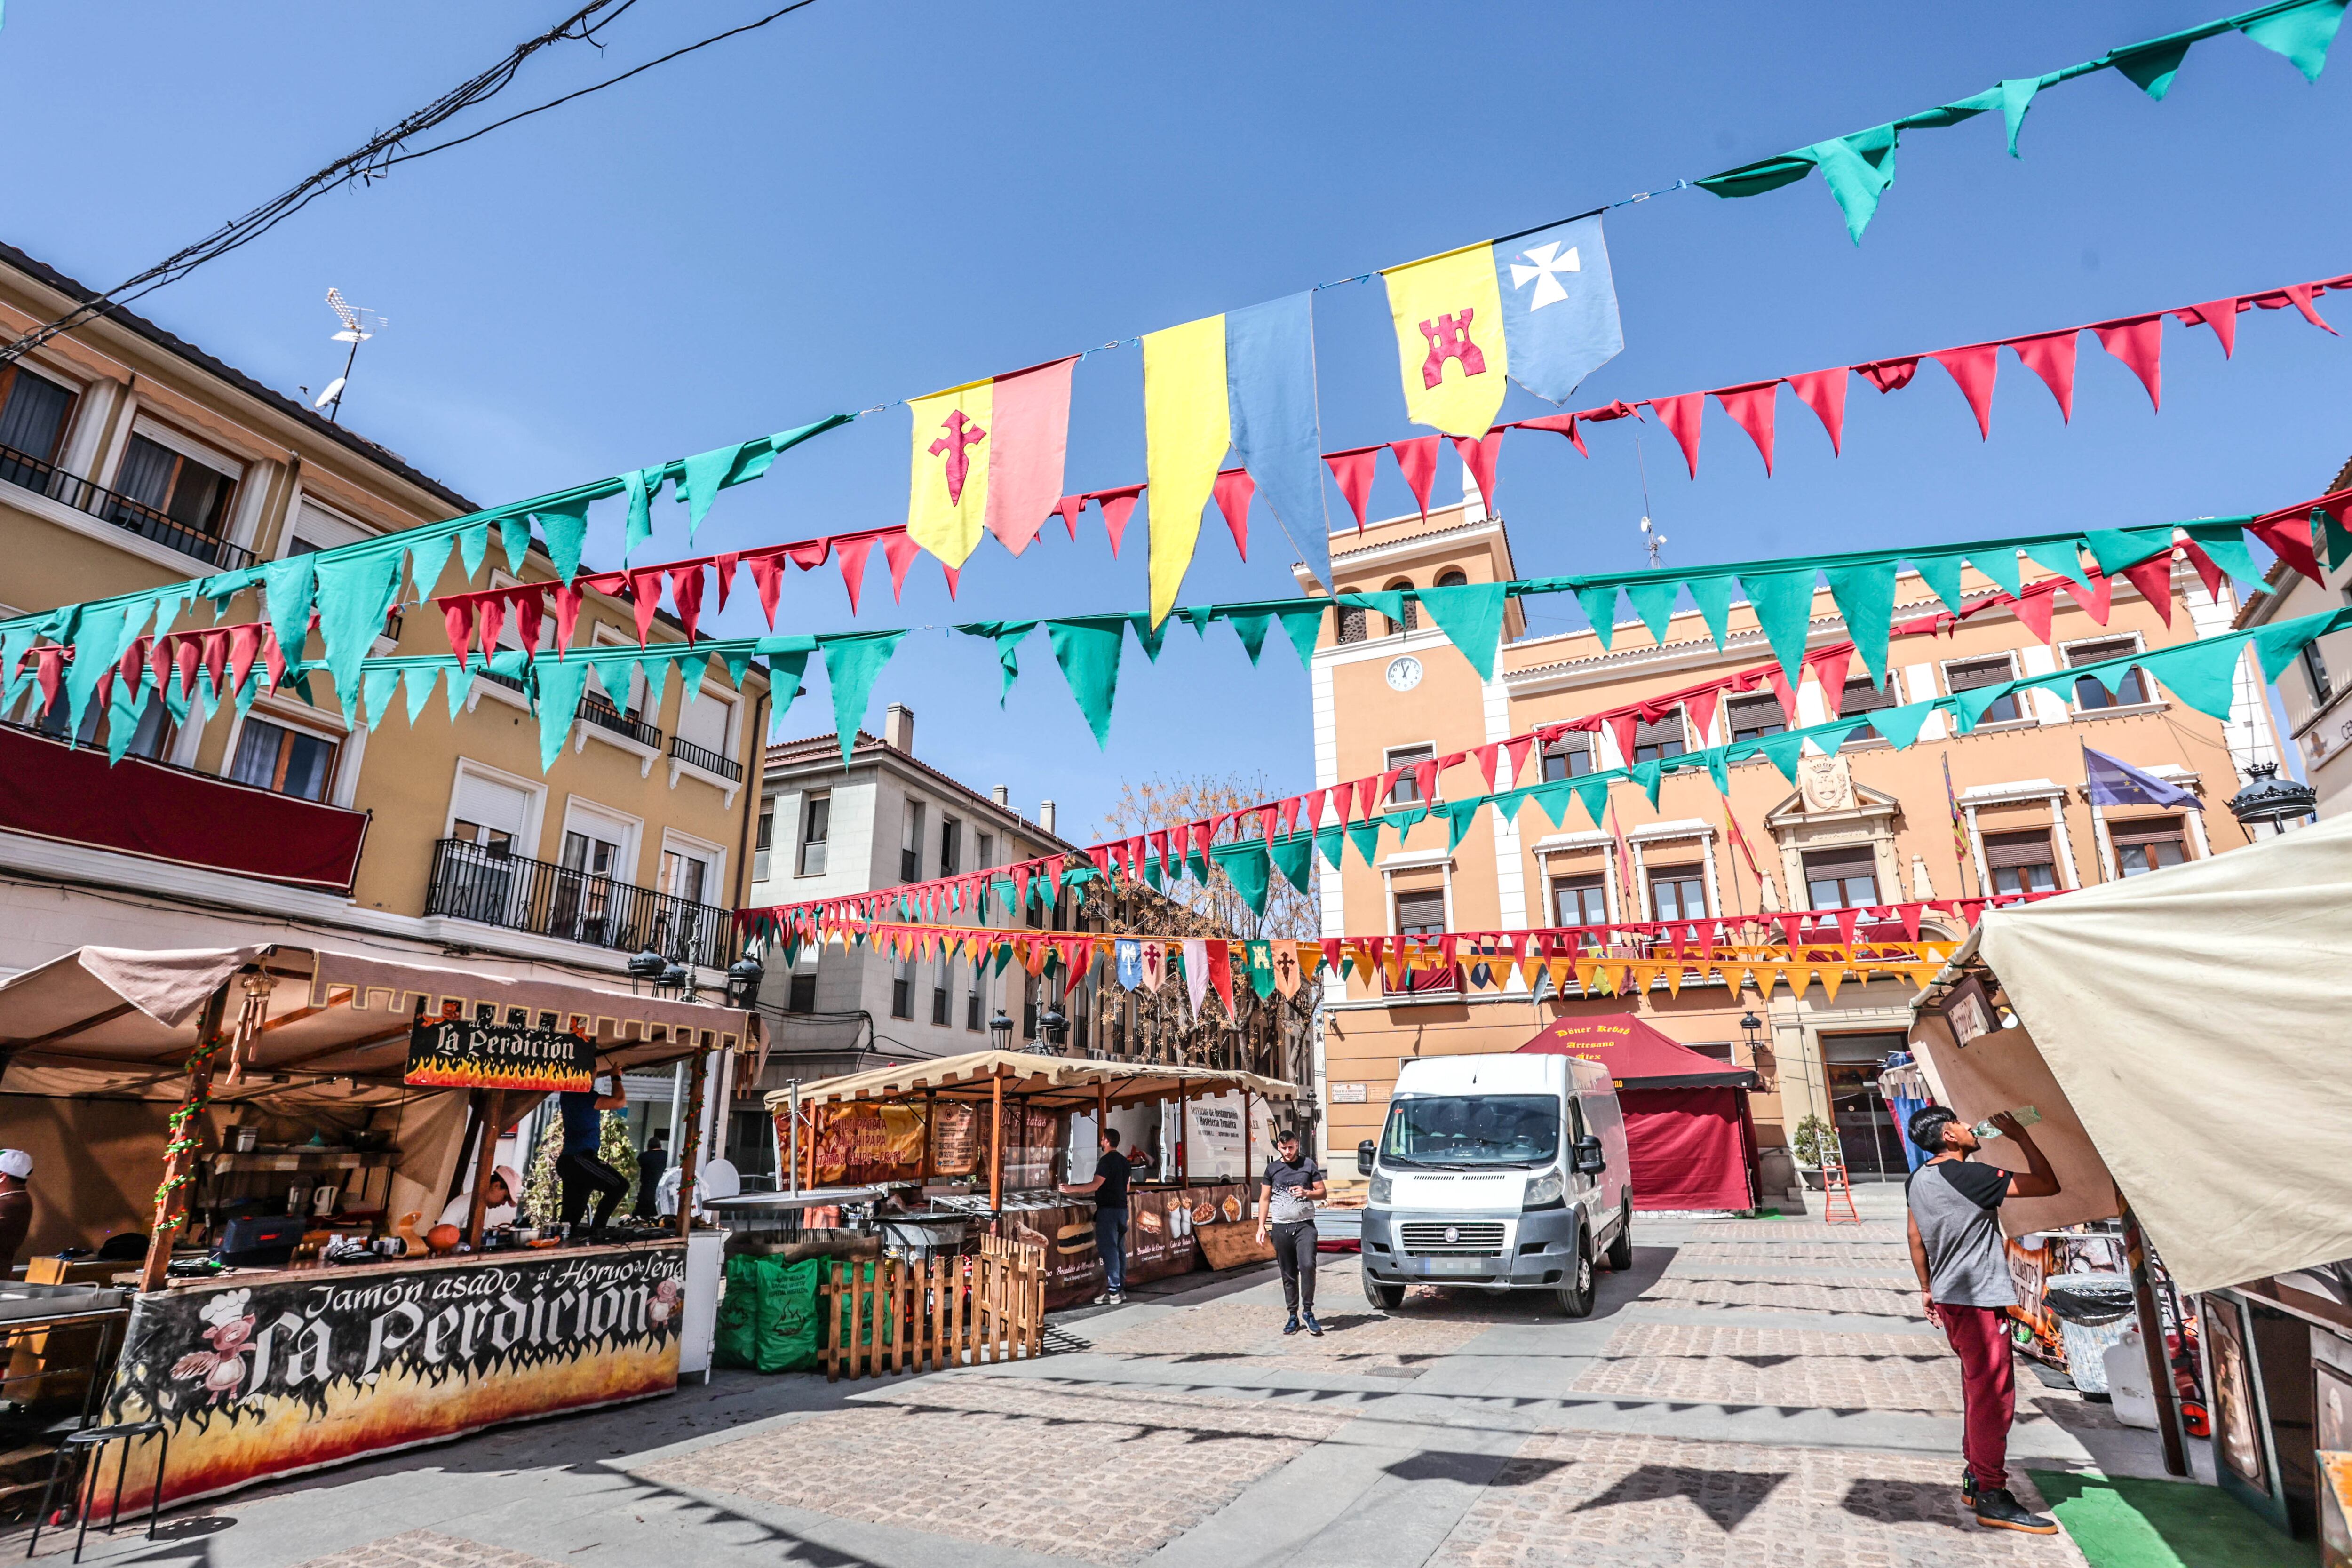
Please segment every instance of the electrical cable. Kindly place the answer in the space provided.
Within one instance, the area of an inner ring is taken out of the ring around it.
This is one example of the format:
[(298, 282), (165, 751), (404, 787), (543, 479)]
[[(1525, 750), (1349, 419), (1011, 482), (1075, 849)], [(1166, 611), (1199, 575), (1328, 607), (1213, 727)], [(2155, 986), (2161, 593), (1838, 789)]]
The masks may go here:
[(0, 367), (15, 362), (41, 344), (92, 318), (135, 300), (264, 236), (322, 195), (354, 182), (372, 183), (400, 164), (467, 142), (500, 127), (607, 88), (687, 54), (772, 23), (815, 1), (799, 0), (754, 21), (707, 37), (605, 80), (560, 97), (459, 137), (415, 151), (399, 151), (407, 142), (492, 98), (510, 85), (531, 55), (562, 41), (583, 41), (604, 48), (595, 34), (629, 10), (637, 0), (592, 0), (562, 22), (511, 50), (506, 57), (368, 140), (364, 144), (191, 245), (53, 320), (0, 346)]

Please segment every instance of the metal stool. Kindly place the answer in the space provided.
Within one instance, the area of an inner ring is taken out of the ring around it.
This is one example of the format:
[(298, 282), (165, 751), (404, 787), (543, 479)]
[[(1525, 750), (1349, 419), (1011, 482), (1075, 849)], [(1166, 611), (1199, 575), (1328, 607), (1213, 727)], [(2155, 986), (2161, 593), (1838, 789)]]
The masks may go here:
[(83, 1483), (73, 1561), (78, 1563), (81, 1558), (89, 1510), (102, 1466), (103, 1447), (118, 1438), (122, 1444), (107, 1533), (111, 1536), (119, 1521), (121, 1500), (131, 1447), (141, 1437), (153, 1436), (161, 1446), (146, 1532), (150, 1541), (155, 1540), (155, 1528), (168, 1456), (168, 1428), (161, 1419), (142, 1422), (87, 1427), (69, 1433), (57, 1450), (27, 1550), (27, 1559), (35, 1554), (41, 1529), (49, 1518), (55, 1485), (75, 1450), (89, 1450), (87, 1475)]

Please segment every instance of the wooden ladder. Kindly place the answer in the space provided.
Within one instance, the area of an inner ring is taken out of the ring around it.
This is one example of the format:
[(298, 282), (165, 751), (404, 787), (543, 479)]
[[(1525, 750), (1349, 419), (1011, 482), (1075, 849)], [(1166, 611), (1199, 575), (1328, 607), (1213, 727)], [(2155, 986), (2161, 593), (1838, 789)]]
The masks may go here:
[[(1822, 1167), (1824, 1181), (1824, 1224), (1863, 1223), (1854, 1203), (1847, 1167), (1842, 1163), (1824, 1163)], [(1847, 1212), (1844, 1216), (1838, 1215), (1835, 1211), (1841, 1198)]]

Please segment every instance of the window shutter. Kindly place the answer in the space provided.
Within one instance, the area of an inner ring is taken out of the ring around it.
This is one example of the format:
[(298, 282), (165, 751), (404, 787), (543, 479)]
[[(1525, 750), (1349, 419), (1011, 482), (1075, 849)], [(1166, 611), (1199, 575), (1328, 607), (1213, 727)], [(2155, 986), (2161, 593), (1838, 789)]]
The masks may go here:
[(1875, 875), (1876, 862), (1874, 847), (1866, 843), (1806, 852), (1802, 858), (1809, 879), (1830, 877), (1852, 877), (1859, 875)]
[(2046, 830), (1987, 835), (1985, 847), (1988, 866), (1994, 868), (2055, 866), (2051, 834)]
[(1444, 921), (1444, 896), (1442, 892), (1399, 894), (1397, 900), (1397, 920), (1400, 930), (1421, 928), (1443, 928)]
[(2111, 841), (2117, 847), (2167, 842), (2179, 844), (2182, 838), (2181, 819), (2177, 816), (2135, 819), (2109, 824)]

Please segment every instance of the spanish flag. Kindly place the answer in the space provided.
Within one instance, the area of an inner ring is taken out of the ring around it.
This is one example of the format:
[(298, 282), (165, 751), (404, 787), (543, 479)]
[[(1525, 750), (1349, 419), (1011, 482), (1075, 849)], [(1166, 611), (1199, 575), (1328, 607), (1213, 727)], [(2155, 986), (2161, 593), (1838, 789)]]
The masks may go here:
[(960, 568), (977, 546), (983, 528), (1017, 556), (1034, 538), (1062, 496), (1074, 356), (1003, 376), (978, 381), (909, 401), (913, 418), (908, 536), (951, 569)]

